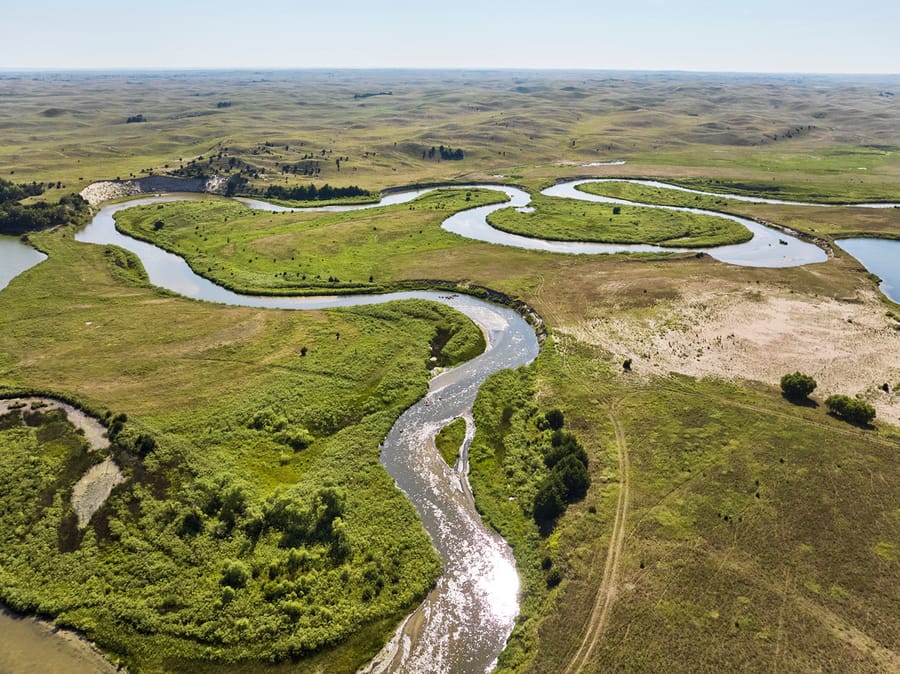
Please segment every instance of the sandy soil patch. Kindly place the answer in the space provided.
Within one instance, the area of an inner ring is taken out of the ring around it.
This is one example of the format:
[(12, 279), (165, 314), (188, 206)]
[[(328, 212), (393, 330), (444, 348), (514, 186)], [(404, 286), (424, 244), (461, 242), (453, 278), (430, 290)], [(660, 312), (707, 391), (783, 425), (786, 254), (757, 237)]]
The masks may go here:
[(72, 493), (72, 504), (78, 519), (79, 528), (86, 526), (95, 512), (100, 508), (109, 496), (113, 488), (124, 481), (124, 477), (119, 468), (111, 458), (107, 458), (105, 461), (90, 468), (74, 486)]
[(636, 374), (664, 375), (673, 372), (696, 377), (754, 380), (777, 386), (783, 374), (799, 370), (814, 377), (819, 385), (813, 397), (821, 400), (833, 393), (861, 395), (877, 409), (877, 421), (900, 424), (900, 393), (882, 391), (880, 387), (886, 382), (892, 389), (900, 380), (900, 324), (888, 316), (874, 293), (864, 294), (852, 302), (802, 295), (785, 290), (755, 285), (738, 292), (685, 291), (685, 298), (665, 302), (644, 315), (624, 313), (561, 326), (559, 331), (609, 351), (619, 363), (632, 357)]
[[(73, 487), (72, 502), (80, 527), (85, 526), (96, 511), (103, 505), (114, 487), (125, 479), (119, 468), (110, 457), (102, 462), (90, 468)], [(66, 413), (68, 421), (82, 431), (91, 451), (103, 450), (111, 445), (106, 435), (106, 428), (96, 419), (68, 404), (52, 398), (32, 397), (17, 398), (0, 400), (0, 415), (13, 411), (25, 412), (33, 410), (46, 411), (54, 409), (61, 409)]]
[(17, 398), (0, 400), (0, 414), (5, 414), (11, 410), (20, 409), (21, 411), (61, 409), (65, 412), (68, 420), (71, 424), (82, 431), (92, 451), (107, 448), (110, 444), (106, 434), (106, 428), (97, 420), (87, 415), (82, 411), (68, 404), (52, 398), (32, 397)]

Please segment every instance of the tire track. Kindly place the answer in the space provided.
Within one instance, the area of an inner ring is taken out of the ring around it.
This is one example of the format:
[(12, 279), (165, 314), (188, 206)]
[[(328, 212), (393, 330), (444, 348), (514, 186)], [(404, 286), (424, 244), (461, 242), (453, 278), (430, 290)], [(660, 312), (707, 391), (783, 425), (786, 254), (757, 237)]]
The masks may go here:
[(612, 531), (602, 578), (588, 619), (580, 645), (565, 669), (565, 674), (575, 674), (582, 671), (584, 667), (591, 659), (597, 645), (602, 637), (608, 622), (611, 609), (615, 601), (618, 589), (618, 578), (624, 549), (626, 524), (630, 499), (630, 471), (628, 451), (624, 433), (618, 417), (618, 406), (614, 405), (609, 415), (614, 428), (619, 466), (619, 491)]

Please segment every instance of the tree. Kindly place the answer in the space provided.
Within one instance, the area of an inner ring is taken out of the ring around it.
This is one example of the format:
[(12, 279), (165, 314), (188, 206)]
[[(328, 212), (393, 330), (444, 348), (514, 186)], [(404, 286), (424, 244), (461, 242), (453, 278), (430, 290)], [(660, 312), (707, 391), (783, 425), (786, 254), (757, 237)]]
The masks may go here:
[(552, 473), (546, 479), (542, 481), (535, 496), (533, 511), (534, 519), (538, 522), (545, 522), (553, 519), (564, 512), (566, 507), (563, 494), (565, 488), (558, 475)]
[(586, 466), (588, 462), (588, 458), (586, 452), (577, 440), (574, 434), (559, 430), (552, 434), (550, 447), (543, 448), (543, 456), (546, 467), (551, 469), (564, 458), (569, 455), (573, 455)]
[(815, 389), (817, 385), (816, 381), (810, 376), (803, 374), (798, 371), (791, 374), (785, 374), (780, 381), (781, 389), (785, 397), (789, 399), (798, 401), (807, 398)]
[(558, 475), (565, 488), (565, 493), (564, 497), (566, 501), (570, 502), (581, 498), (585, 495), (590, 484), (590, 479), (585, 464), (581, 461), (579, 457), (573, 454), (569, 454), (559, 461), (553, 469), (553, 473)]
[(250, 576), (249, 572), (244, 564), (239, 561), (229, 561), (223, 566), (221, 585), (231, 587), (236, 589), (244, 587)]
[(864, 424), (870, 423), (876, 417), (876, 409), (864, 401), (844, 395), (832, 395), (827, 398), (825, 402), (831, 413), (853, 423)]

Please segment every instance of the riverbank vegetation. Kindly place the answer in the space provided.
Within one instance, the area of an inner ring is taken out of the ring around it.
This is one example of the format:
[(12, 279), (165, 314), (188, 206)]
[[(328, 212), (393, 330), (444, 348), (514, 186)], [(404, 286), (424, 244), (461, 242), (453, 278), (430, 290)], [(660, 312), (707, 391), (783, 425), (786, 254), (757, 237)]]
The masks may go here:
[(460, 455), (461, 448), (465, 439), (466, 431), (466, 421), (462, 418), (457, 418), (448, 424), (439, 431), (435, 438), (435, 444), (439, 452), (447, 465), (451, 467), (454, 467)]
[(112, 408), (117, 428), (112, 451), (127, 477), (83, 531), (72, 528), (71, 489), (90, 456), (70, 427), (56, 420), (3, 430), (3, 474), (29, 476), (10, 481), (2, 495), (4, 511), (0, 597), (15, 610), (45, 614), (86, 633), (137, 671), (195, 670), (201, 663), (288, 662), (303, 656), (303, 667), (315, 668), (319, 651), (351, 671), (373, 654), (394, 624), (424, 596), (441, 567), (410, 505), (378, 463), (379, 445), (398, 414), (426, 391), (431, 343), (437, 331), (448, 332), (444, 350), (452, 355), (458, 344), (483, 343), (480, 332), (467, 319), (440, 305), (414, 301), (332, 312), (285, 312), (221, 307), (179, 299), (148, 287), (136, 271), (130, 276), (98, 247), (76, 244), (59, 234), (43, 234), (39, 242), (51, 257), (1, 294), (2, 317), (0, 393), (31, 389), (66, 392), (94, 409)]
[(333, 187), (326, 183), (319, 188), (313, 183), (303, 186), (296, 186), (287, 188), (275, 185), (269, 186), (265, 193), (266, 198), (290, 201), (310, 202), (321, 201), (339, 201), (346, 198), (373, 198), (373, 195), (357, 186)]
[(732, 220), (714, 216), (627, 205), (599, 204), (574, 200), (533, 195), (529, 209), (525, 211), (514, 208), (502, 209), (488, 215), (488, 222), (499, 230), (531, 237), (565, 241), (582, 241), (603, 243), (652, 244), (670, 247), (697, 248), (741, 243), (752, 238), (752, 234), (741, 224)]
[(0, 234), (11, 235), (18, 235), (71, 223), (84, 224), (90, 215), (88, 204), (78, 195), (71, 194), (60, 196), (58, 203), (48, 203), (44, 201), (36, 201), (23, 205), (20, 200), (41, 195), (45, 189), (45, 185), (36, 183), (26, 184), (16, 184), (0, 178)]
[[(725, 196), (695, 194), (681, 190), (612, 180), (596, 183), (586, 183), (576, 188), (590, 194), (618, 198), (638, 203), (658, 204), (725, 212), (755, 219), (798, 231), (812, 237), (829, 239), (833, 242), (840, 238), (869, 235), (891, 238), (900, 238), (900, 208), (886, 208), (872, 209), (838, 205), (817, 207), (774, 204), (757, 204), (731, 199)], [(838, 192), (846, 201), (852, 200), (847, 192)]]
[(450, 214), (468, 208), (501, 202), (507, 197), (496, 190), (459, 190), (447, 188), (431, 192), (410, 203), (356, 212), (326, 213), (271, 213), (249, 209), (234, 201), (185, 201), (129, 209), (116, 214), (117, 227), (126, 233), (158, 245), (185, 258), (194, 271), (226, 287), (243, 292), (281, 294), (293, 293), (378, 292), (397, 288), (400, 281), (441, 278), (439, 267), (420, 277), (404, 276), (403, 270), (409, 261), (473, 245), (470, 241), (441, 229), (440, 225)]

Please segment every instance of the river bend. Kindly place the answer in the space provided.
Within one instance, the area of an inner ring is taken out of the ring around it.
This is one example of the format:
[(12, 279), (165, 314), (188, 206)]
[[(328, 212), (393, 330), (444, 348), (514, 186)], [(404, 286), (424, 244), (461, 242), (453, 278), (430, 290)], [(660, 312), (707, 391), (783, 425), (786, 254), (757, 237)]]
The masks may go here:
[[(462, 295), (452, 297), (431, 292), (415, 291), (375, 295), (351, 295), (316, 297), (281, 297), (244, 295), (229, 291), (194, 273), (182, 258), (116, 231), (114, 213), (135, 206), (205, 196), (201, 195), (165, 195), (104, 206), (87, 227), (76, 235), (77, 241), (122, 247), (135, 253), (143, 263), (151, 283), (190, 298), (232, 305), (300, 310), (353, 306), (416, 298), (445, 303), (465, 314), (483, 329), (489, 344), (484, 354), (433, 379), (427, 396), (402, 414), (382, 445), (382, 464), (413, 502), (445, 564), (445, 570), (428, 599), (406, 620), (380, 654), (365, 668), (365, 672), (484, 672), (492, 668), (511, 631), (518, 611), (518, 579), (511, 551), (501, 538), (484, 527), (477, 513), (466, 479), (466, 449), (456, 470), (446, 466), (433, 446), (433, 437), (441, 427), (459, 415), (467, 420), (469, 441), (474, 431), (470, 409), (482, 381), (493, 372), (530, 363), (540, 350), (533, 329), (515, 311)], [(491, 227), (485, 219), (490, 212), (504, 207), (527, 208), (531, 197), (517, 188), (492, 185), (453, 186), (502, 190), (510, 201), (456, 213), (443, 222), (444, 229), (469, 238), (497, 244), (572, 254), (596, 254), (626, 252), (673, 252), (672, 247), (545, 241), (502, 232)], [(731, 264), (766, 267), (794, 266), (826, 260), (824, 250), (744, 218), (704, 210), (642, 204), (649, 207), (704, 213), (736, 220), (754, 232), (751, 241), (737, 245), (703, 249), (710, 256)], [(298, 209), (241, 198), (248, 207), (273, 211), (311, 210), (350, 211), (408, 202), (436, 187), (389, 194), (380, 203)], [(7, 278), (0, 278), (0, 290), (16, 275), (44, 258), (20, 242), (7, 240), (0, 252)], [(578, 191), (577, 186), (594, 179), (559, 184), (542, 191), (543, 195), (610, 203), (632, 203)], [(738, 200), (797, 205), (820, 205), (717, 194)], [(645, 185), (703, 193), (653, 181), (631, 181)], [(863, 207), (882, 208), (892, 204), (856, 204)]]

